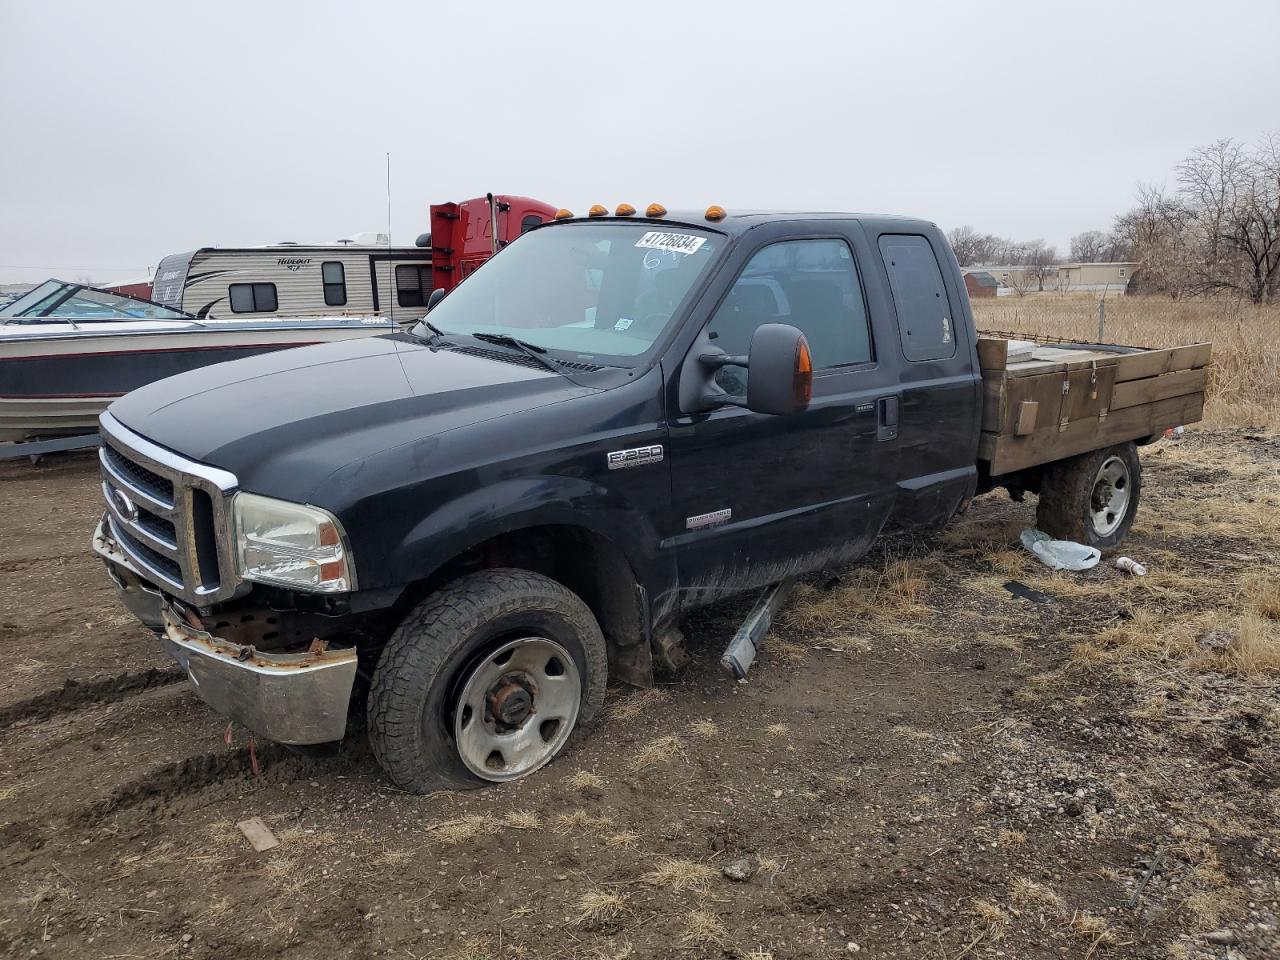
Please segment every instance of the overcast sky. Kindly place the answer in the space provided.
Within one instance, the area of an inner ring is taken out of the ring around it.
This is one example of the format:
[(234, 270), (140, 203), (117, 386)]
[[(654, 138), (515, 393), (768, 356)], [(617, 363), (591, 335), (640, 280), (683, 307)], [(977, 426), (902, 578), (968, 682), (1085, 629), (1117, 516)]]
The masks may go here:
[(496, 192), (526, 194), (582, 212), (591, 202), (866, 211), (909, 214), (1022, 239), (1042, 237), (1064, 249), (1071, 234), (1107, 225), (1131, 201), (1136, 182), (1169, 182), (1173, 166), (1192, 148), (1226, 135), (1249, 141), (1279, 124), (1278, 2), (1028, 3), (697, 2), (377, 3), (0, 0), (0, 282), (143, 276), (165, 254), (200, 246), (331, 239), (386, 228), (385, 153), (392, 153), (393, 240), (408, 244), (427, 224), (427, 204)]

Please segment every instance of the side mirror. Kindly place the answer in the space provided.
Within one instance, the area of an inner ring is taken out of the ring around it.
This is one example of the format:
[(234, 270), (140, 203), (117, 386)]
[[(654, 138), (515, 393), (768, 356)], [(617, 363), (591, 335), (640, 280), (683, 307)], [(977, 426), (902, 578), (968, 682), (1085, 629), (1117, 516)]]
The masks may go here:
[(447, 291), (443, 288), (434, 288), (430, 295), (427, 304), (427, 310), (428, 314), (433, 309), (445, 298)]
[(755, 330), (750, 347), (747, 365), (749, 369), (746, 405), (753, 412), (775, 415), (802, 413), (809, 405), (812, 393), (812, 360), (806, 338), (798, 328), (785, 324), (763, 324)]
[[(728, 405), (745, 407), (754, 412), (773, 415), (793, 414), (807, 409), (812, 395), (812, 362), (807, 340), (798, 328), (785, 324), (763, 324), (755, 330), (747, 356), (729, 356), (717, 347), (704, 329), (686, 357), (681, 372), (679, 395), (681, 410), (686, 413), (703, 413)], [(750, 369), (746, 397), (736, 397), (725, 392), (715, 381), (715, 372), (724, 366), (736, 366)]]

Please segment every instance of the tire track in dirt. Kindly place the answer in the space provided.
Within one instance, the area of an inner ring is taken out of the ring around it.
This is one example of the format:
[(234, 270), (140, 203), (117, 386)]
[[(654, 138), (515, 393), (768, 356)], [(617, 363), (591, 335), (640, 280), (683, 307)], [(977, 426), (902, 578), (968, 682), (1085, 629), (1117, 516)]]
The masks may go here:
[(68, 678), (61, 688), (47, 691), (26, 699), (18, 701), (0, 709), (0, 730), (23, 720), (46, 720), (58, 714), (98, 704), (119, 701), (133, 695), (182, 681), (186, 675), (178, 668), (153, 668), (140, 672), (128, 671), (109, 677), (79, 681)]
[[(249, 748), (204, 754), (154, 768), (138, 778), (120, 785), (108, 795), (88, 805), (74, 818), (83, 824), (96, 823), (115, 813), (146, 804), (149, 812), (157, 812), (172, 801), (197, 793), (210, 786), (221, 785), (253, 774)], [(276, 777), (280, 773), (278, 764), (291, 756), (285, 748), (274, 744), (264, 743), (255, 750), (259, 765), (270, 764)]]

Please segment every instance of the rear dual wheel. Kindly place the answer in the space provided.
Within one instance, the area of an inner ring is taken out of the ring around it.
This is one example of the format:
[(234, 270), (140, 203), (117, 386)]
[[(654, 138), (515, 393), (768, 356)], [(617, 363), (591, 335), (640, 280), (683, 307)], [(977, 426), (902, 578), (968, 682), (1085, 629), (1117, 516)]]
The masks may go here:
[(439, 789), (468, 788), (517, 779), (545, 766), (594, 720), (603, 702), (607, 673), (606, 644), (593, 614), (581, 599), (559, 583), (541, 575), (515, 569), (493, 569), (464, 577), (427, 598), (404, 619), (386, 646), (373, 677), (368, 710), (370, 742), (380, 764), (400, 787), (418, 793)]

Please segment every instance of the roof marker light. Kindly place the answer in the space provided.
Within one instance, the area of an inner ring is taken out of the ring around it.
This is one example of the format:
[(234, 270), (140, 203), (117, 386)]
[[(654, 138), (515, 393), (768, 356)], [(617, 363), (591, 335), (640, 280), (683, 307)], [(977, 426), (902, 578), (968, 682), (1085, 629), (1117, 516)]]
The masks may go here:
[(635, 207), (627, 203), (622, 203), (616, 208), (615, 215), (621, 217), (628, 217), (634, 215), (636, 211)]
[(607, 216), (608, 212), (607, 208), (600, 204), (594, 204), (589, 208), (588, 216), (593, 218)]
[(661, 218), (667, 214), (667, 209), (659, 203), (654, 202), (650, 204), (646, 209), (645, 216), (649, 218)]
[(572, 211), (562, 208), (556, 211), (554, 218), (556, 220), (568, 219), (573, 217)]
[(718, 205), (710, 205), (705, 212), (705, 219), (715, 222), (724, 219), (726, 215), (725, 209)]

